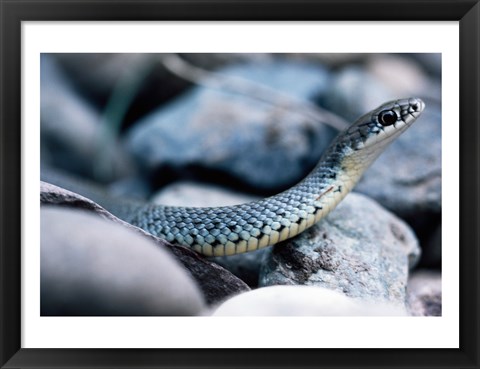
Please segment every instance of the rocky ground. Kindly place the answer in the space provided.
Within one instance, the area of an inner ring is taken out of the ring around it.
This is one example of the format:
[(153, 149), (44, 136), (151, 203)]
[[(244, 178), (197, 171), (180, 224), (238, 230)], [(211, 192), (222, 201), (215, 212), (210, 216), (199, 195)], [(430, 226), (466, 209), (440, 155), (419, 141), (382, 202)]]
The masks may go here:
[[(178, 55), (136, 54), (42, 54), (41, 67), (41, 297), (43, 315), (402, 315), (424, 316), (441, 315), (441, 112), (440, 55), (378, 54), (188, 54)], [(277, 193), (300, 181), (311, 170), (332, 138), (350, 122), (387, 100), (412, 96), (423, 98), (427, 108), (417, 122), (382, 154), (350, 195), (326, 218), (302, 234), (270, 248), (236, 256), (205, 258), (184, 247), (173, 245), (124, 222), (94, 203), (96, 194), (178, 206), (217, 206), (237, 204)]]

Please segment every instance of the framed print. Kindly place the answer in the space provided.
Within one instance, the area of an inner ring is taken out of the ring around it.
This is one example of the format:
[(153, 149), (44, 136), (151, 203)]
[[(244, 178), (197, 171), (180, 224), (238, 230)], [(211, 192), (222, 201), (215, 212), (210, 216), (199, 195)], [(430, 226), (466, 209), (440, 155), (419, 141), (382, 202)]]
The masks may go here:
[(39, 2), (2, 1), (1, 79), (2, 83), (1, 124), (1, 361), (2, 367), (308, 367), (478, 367), (478, 171), (479, 5), (476, 1), (312, 2), (89, 1)]

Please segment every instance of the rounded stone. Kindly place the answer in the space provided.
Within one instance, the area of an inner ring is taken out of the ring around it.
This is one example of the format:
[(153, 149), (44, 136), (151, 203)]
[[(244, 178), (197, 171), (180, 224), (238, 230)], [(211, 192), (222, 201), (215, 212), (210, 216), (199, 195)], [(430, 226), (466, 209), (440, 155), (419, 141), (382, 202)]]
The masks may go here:
[(165, 250), (157, 246), (151, 241), (129, 229), (81, 210), (60, 209), (52, 207), (43, 207), (41, 213), (41, 314), (50, 316), (54, 315), (83, 316), (121, 316), (199, 315), (205, 307), (204, 300), (196, 284), (187, 271)]
[(381, 302), (368, 301), (348, 297), (341, 293), (325, 288), (309, 286), (271, 286), (250, 291), (233, 297), (226, 301), (217, 308), (213, 314), (215, 316), (406, 316), (407, 312), (403, 306)]

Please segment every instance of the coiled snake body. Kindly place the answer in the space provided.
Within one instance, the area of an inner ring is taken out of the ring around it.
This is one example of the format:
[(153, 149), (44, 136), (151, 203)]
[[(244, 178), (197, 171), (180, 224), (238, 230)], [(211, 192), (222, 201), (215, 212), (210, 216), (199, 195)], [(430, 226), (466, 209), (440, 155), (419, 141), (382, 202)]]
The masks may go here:
[(209, 256), (231, 255), (255, 250), (272, 245), (301, 233), (327, 215), (352, 189), (364, 172), (385, 148), (392, 141), (410, 126), (418, 117), (424, 109), (424, 102), (416, 97), (391, 101), (364, 115), (338, 136), (326, 151), (312, 172), (297, 185), (279, 194), (261, 200), (234, 206), (203, 208), (162, 206), (158, 205), (140, 205), (118, 215), (126, 221), (168, 241), (189, 247), (201, 254)]

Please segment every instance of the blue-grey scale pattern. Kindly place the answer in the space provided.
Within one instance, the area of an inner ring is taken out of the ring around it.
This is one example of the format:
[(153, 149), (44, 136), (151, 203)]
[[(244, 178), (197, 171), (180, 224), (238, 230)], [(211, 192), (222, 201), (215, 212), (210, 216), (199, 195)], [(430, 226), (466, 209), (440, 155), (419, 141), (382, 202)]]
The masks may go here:
[[(341, 133), (326, 151), (313, 171), (301, 182), (280, 194), (254, 202), (233, 206), (209, 208), (177, 207), (147, 204), (140, 206), (130, 213), (125, 220), (141, 228), (170, 242), (186, 246), (206, 255), (228, 255), (252, 250), (270, 245), (295, 235), (312, 225), (335, 207), (351, 189), (371, 163), (391, 141), (412, 124), (423, 110), (425, 104), (419, 99), (409, 98), (386, 103), (360, 118), (345, 131)], [(388, 122), (387, 118), (392, 116), (396, 117), (395, 122)], [(381, 117), (386, 112), (387, 119)]]

